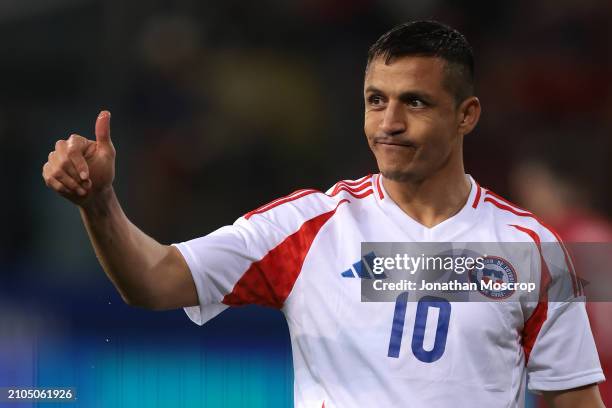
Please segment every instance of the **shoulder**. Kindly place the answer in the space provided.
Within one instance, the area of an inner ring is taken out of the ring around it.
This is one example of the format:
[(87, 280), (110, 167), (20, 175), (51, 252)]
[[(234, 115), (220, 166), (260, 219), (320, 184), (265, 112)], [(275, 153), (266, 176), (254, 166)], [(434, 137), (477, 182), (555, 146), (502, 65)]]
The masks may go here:
[(252, 222), (297, 223), (303, 222), (318, 216), (332, 213), (341, 205), (354, 203), (372, 195), (376, 188), (375, 176), (369, 174), (354, 180), (342, 180), (337, 182), (324, 192), (313, 188), (300, 189), (271, 201), (243, 215), (240, 220)]
[(561, 241), (559, 234), (549, 225), (544, 222), (535, 214), (517, 205), (487, 188), (482, 187), (480, 205), (482, 206), (481, 210), (486, 212), (490, 218), (498, 228), (509, 229), (516, 232), (516, 236), (526, 238), (538, 242), (554, 242)]
[(496, 228), (503, 228), (512, 235), (498, 234), (507, 238), (511, 236), (510, 242), (535, 242), (538, 252), (544, 261), (542, 272), (550, 282), (552, 280), (570, 282), (567, 287), (571, 289), (574, 297), (582, 294), (582, 289), (580, 281), (576, 274), (570, 254), (558, 232), (531, 212), (520, 207), (487, 189), (483, 189), (483, 209), (491, 212)]
[(333, 197), (338, 197), (358, 199), (362, 199), (370, 196), (376, 193), (382, 194), (379, 177), (378, 175), (367, 174), (367, 175), (357, 179), (351, 180), (341, 180), (337, 182), (326, 191), (326, 195)]

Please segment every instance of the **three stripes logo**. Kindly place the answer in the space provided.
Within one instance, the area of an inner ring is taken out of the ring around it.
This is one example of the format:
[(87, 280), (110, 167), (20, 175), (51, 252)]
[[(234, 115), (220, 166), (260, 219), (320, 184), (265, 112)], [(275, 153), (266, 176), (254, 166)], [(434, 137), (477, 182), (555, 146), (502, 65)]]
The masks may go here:
[(384, 272), (378, 273), (373, 273), (373, 268), (374, 260), (376, 256), (374, 252), (370, 252), (362, 257), (360, 260), (355, 263), (348, 269), (342, 272), (341, 275), (344, 278), (353, 278), (357, 277), (361, 279), (386, 279), (387, 277)]

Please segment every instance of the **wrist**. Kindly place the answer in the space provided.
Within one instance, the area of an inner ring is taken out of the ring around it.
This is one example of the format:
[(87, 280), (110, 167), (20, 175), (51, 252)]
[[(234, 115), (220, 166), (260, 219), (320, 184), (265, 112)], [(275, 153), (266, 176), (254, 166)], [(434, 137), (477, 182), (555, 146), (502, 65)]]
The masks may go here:
[(109, 214), (114, 200), (116, 200), (116, 196), (112, 185), (96, 192), (92, 192), (91, 196), (85, 201), (78, 205), (80, 211), (90, 216), (104, 216)]

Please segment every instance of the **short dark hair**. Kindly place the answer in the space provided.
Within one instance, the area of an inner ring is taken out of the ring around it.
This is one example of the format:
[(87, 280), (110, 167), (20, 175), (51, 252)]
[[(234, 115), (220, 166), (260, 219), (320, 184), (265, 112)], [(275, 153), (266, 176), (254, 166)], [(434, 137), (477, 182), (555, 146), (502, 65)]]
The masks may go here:
[(408, 56), (429, 56), (441, 58), (446, 62), (445, 88), (454, 96), (457, 105), (474, 94), (474, 62), (472, 48), (463, 35), (456, 30), (446, 25), (436, 21), (412, 21), (396, 26), (381, 36), (369, 49), (366, 70), (374, 59), (381, 57), (385, 59), (385, 64), (389, 64), (393, 58)]

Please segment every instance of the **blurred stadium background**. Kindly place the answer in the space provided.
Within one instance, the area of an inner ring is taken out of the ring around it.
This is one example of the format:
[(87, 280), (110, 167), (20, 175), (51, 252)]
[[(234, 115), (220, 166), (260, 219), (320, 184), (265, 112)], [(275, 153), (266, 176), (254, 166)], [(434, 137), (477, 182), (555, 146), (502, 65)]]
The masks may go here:
[[(484, 110), (479, 126), (465, 141), (466, 168), (480, 183), (540, 214), (570, 239), (611, 241), (612, 183), (612, 81), (612, 3), (605, 0), (556, 0), (503, 2), (368, 0), (154, 1), (84, 0), (4, 0), (0, 1), (0, 83), (0, 134), (2, 183), (0, 249), (0, 386), (76, 386), (80, 407), (284, 407), (292, 402), (292, 367), (289, 341), (283, 317), (274, 311), (250, 308), (227, 311), (204, 327), (194, 326), (181, 311), (154, 313), (125, 306), (97, 264), (76, 209), (47, 190), (39, 173), (55, 141), (74, 132), (93, 138), (93, 125), (99, 109), (111, 109), (113, 138), (118, 154), (116, 190), (130, 219), (165, 244), (205, 234), (272, 199), (303, 187), (326, 189), (339, 179), (358, 177), (377, 170), (362, 133), (362, 80), (367, 47), (394, 24), (416, 18), (435, 18), (463, 31), (475, 49), (477, 89)], [(593, 314), (602, 358), (611, 360), (610, 310)]]

